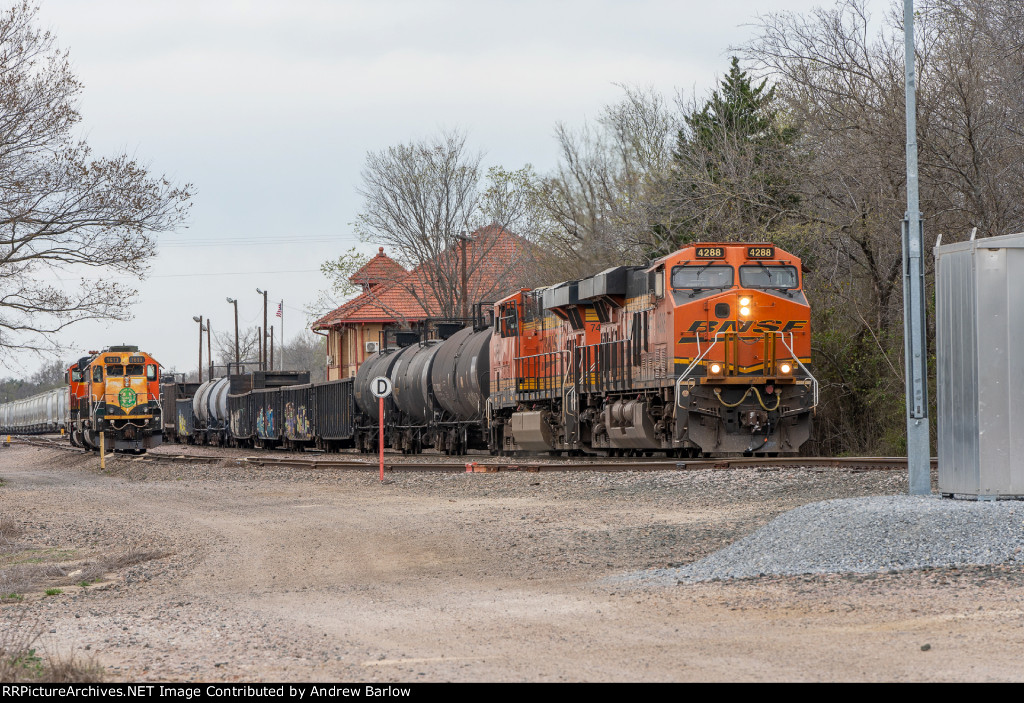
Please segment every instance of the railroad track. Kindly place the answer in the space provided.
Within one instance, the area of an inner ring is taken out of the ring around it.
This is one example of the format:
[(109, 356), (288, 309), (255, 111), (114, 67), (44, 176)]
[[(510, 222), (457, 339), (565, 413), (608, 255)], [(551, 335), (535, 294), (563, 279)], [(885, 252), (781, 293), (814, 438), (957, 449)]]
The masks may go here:
[[(420, 461), (394, 460), (401, 455), (386, 455), (383, 469), (387, 472), (458, 472), (491, 473), (506, 471), (544, 472), (571, 471), (613, 472), (634, 471), (725, 470), (745, 468), (755, 468), (761, 471), (775, 471), (783, 469), (816, 471), (833, 470), (856, 472), (879, 470), (907, 470), (907, 459), (902, 457), (740, 457), (699, 459), (617, 458), (598, 457), (587, 459), (528, 458), (498, 461), (491, 457), (476, 456), (430, 462)], [(272, 452), (242, 457), (219, 454), (174, 454), (162, 452), (150, 452), (141, 456), (109, 455), (124, 461), (147, 463), (172, 463), (215, 464), (223, 462), (260, 467), (287, 467), (314, 470), (347, 471), (379, 471), (379, 461), (366, 455), (298, 455), (294, 454), (276, 455)], [(84, 453), (90, 451), (73, 447), (65, 440), (46, 437), (12, 436), (12, 442)], [(937, 460), (932, 458), (932, 467), (937, 469)]]

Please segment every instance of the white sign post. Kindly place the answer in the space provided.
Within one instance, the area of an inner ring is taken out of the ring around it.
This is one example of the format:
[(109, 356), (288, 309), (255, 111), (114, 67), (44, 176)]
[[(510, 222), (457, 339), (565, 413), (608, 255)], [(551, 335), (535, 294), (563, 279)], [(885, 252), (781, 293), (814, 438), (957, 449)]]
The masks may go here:
[(380, 468), (380, 481), (384, 481), (384, 399), (391, 395), (393, 388), (392, 381), (387, 376), (379, 376), (371, 380), (371, 391), (375, 397), (379, 398), (379, 446)]

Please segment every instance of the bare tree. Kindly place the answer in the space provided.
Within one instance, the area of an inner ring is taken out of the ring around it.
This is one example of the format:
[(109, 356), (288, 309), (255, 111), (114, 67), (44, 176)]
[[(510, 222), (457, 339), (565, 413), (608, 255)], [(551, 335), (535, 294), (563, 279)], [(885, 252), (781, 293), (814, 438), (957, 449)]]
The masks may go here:
[[(359, 191), (365, 202), (355, 225), (362, 240), (387, 246), (412, 273), (399, 283), (424, 312), (459, 317), (473, 301), (492, 300), (517, 286), (525, 271), (523, 248), (518, 241), (508, 250), (511, 222), (518, 214), (517, 201), (503, 192), (501, 184), (485, 182), (481, 154), (468, 152), (465, 135), (449, 131), (434, 138), (395, 146), (368, 154)], [(501, 221), (488, 220), (495, 213), (508, 219)]]
[(625, 96), (618, 102), (605, 108), (595, 122), (574, 131), (564, 124), (556, 125), (556, 135), (561, 153), (561, 161), (555, 173), (538, 181), (536, 187), (537, 197), (549, 220), (548, 226), (541, 228), (539, 238), (548, 268), (556, 269), (571, 277), (583, 277), (610, 266), (641, 262), (650, 254), (661, 249), (655, 218), (658, 211), (657, 192), (653, 186), (661, 181), (668, 167), (671, 154), (671, 140), (678, 122), (664, 98), (654, 90), (623, 86)]
[[(239, 328), (238, 346), (240, 359), (242, 364), (249, 364), (253, 369), (258, 365), (260, 356), (260, 330), (258, 326)], [(214, 352), (216, 361), (221, 365), (235, 364), (235, 338), (233, 332), (220, 334), (214, 333)]]
[[(772, 77), (788, 118), (798, 127), (803, 172), (797, 184), (803, 218), (792, 240), (813, 271), (806, 279), (815, 314), (816, 356), (826, 388), (817, 421), (819, 448), (824, 451), (903, 452), (903, 385), (901, 255), (899, 228), (906, 206), (902, 3), (893, 1), (880, 22), (870, 18), (865, 0), (839, 0), (832, 6), (803, 14), (775, 13), (759, 18), (759, 34), (742, 49), (762, 75)], [(974, 226), (981, 237), (1024, 230), (1024, 143), (1024, 87), (1020, 4), (1003, 0), (925, 0), (917, 4), (918, 128), (921, 204), (927, 232), (951, 242), (967, 237)]]
[(288, 370), (310, 370), (310, 380), (315, 383), (326, 381), (326, 368), (324, 361), (326, 354), (326, 337), (306, 331), (304, 334), (293, 336), (283, 348)]
[[(37, 10), (24, 1), (0, 15), (0, 350), (54, 348), (47, 335), (77, 321), (88, 319), (128, 319), (136, 291), (109, 278), (110, 273), (143, 276), (155, 250), (154, 233), (172, 229), (184, 219), (190, 194), (189, 186), (176, 187), (162, 177), (152, 177), (141, 164), (125, 155), (94, 159), (86, 142), (73, 139), (71, 131), (80, 118), (75, 104), (82, 87), (72, 72), (67, 53), (56, 49), (54, 36), (35, 27)], [(79, 280), (62, 284), (68, 275)]]

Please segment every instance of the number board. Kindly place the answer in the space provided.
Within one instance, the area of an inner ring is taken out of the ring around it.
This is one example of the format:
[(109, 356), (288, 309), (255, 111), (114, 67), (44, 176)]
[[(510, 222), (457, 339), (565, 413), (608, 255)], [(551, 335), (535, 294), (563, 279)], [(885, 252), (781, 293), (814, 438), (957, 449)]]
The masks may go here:
[(725, 258), (725, 251), (724, 247), (714, 246), (699, 246), (695, 248), (695, 257), (703, 259), (718, 259)]
[(115, 356), (104, 357), (104, 364), (121, 364), (121, 357)]
[(747, 248), (747, 258), (752, 259), (770, 259), (774, 258), (774, 246), (752, 246)]
[(146, 358), (143, 356), (131, 356), (128, 361), (128, 363), (135, 364), (141, 364), (146, 362)]

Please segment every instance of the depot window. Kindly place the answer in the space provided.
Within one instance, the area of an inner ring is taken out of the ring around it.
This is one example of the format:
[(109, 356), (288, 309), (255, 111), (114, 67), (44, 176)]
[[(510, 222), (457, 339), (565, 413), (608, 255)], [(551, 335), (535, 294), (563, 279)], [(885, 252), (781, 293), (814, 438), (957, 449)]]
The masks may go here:
[(740, 267), (740, 280), (741, 286), (748, 288), (777, 289), (786, 290), (797, 288), (799, 283), (798, 275), (795, 267), (786, 265), (745, 265)]
[(734, 280), (734, 270), (732, 266), (726, 265), (694, 265), (690, 266), (677, 266), (672, 269), (671, 281), (673, 289), (687, 289), (700, 290), (712, 288), (728, 288), (733, 286)]

